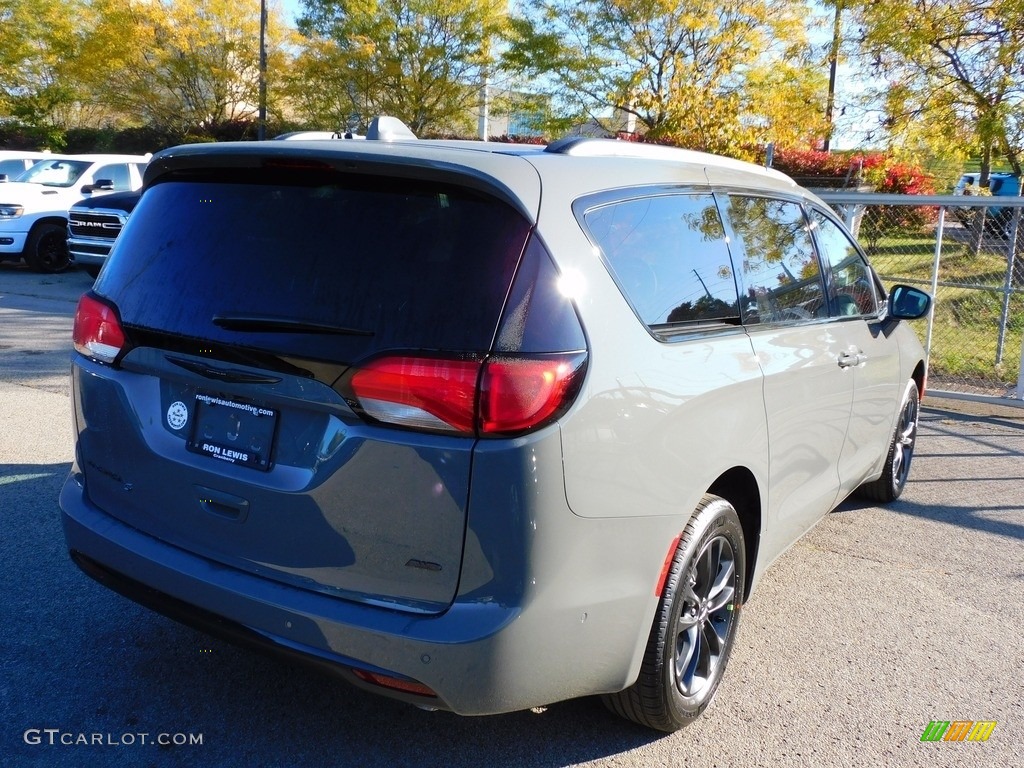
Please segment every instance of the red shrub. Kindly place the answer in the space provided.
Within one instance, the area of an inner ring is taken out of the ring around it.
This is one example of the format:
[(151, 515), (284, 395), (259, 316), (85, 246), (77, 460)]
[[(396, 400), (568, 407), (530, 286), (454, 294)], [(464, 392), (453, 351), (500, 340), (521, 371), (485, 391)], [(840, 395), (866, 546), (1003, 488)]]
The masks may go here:
[(790, 149), (780, 148), (775, 151), (772, 165), (776, 169), (794, 177), (811, 178), (827, 177), (825, 178), (845, 177), (849, 174), (853, 163), (853, 158), (847, 155), (838, 153), (832, 153), (816, 150)]

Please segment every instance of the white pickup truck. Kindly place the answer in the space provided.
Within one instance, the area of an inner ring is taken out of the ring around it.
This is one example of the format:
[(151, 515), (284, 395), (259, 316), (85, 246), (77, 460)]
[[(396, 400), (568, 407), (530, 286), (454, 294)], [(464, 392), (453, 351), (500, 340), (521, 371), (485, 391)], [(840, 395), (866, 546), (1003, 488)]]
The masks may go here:
[(67, 243), (67, 210), (81, 198), (141, 188), (143, 171), (149, 160), (148, 156), (94, 154), (90, 155), (52, 155), (32, 167), (15, 181), (0, 185), (0, 261), (24, 259), (29, 266), (38, 271), (59, 272), (70, 264)]

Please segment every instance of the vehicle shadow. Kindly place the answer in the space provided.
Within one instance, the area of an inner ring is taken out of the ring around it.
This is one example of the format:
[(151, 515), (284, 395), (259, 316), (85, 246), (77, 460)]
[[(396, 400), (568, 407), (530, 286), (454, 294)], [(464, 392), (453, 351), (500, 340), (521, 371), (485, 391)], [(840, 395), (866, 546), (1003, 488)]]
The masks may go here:
[[(924, 504), (902, 499), (886, 507), (888, 511), (943, 523), (963, 528), (1024, 540), (1024, 525), (987, 517), (986, 513), (1005, 513), (1009, 512), (1024, 513), (1024, 504), (1016, 505), (965, 506)], [(856, 499), (848, 499), (836, 508), (835, 513), (851, 512), (874, 508), (874, 504)], [(1024, 481), (1024, 477), (1016, 479)]]
[[(1024, 484), (1024, 409), (1019, 414), (1008, 408), (999, 409), (999, 415), (980, 415), (930, 407), (921, 411), (919, 436), (915, 453), (915, 468), (930, 458), (957, 459), (962, 472), (953, 476), (922, 476), (912, 470), (908, 490), (898, 501), (886, 506), (886, 510), (899, 514), (926, 519), (976, 531), (1024, 540), (1024, 525), (1011, 519), (1021, 520), (1024, 512), (1024, 501), (1017, 503), (1018, 496), (1007, 498), (992, 494), (989, 484)], [(929, 492), (927, 502), (916, 500), (912, 489), (915, 484), (921, 487), (958, 485), (957, 493)], [(877, 506), (872, 502), (850, 497), (836, 508), (837, 513), (866, 510)], [(932, 435), (956, 439), (955, 447), (941, 453), (930, 447), (928, 438)], [(967, 505), (943, 502), (944, 498), (977, 499), (977, 503)], [(1009, 460), (1013, 461), (1010, 473), (1001, 470), (993, 462)]]

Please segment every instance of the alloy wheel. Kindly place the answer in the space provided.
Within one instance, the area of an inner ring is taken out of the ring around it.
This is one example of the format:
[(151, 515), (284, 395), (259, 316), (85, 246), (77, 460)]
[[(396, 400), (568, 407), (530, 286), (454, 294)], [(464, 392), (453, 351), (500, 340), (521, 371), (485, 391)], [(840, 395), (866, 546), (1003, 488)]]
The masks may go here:
[(902, 488), (908, 477), (916, 439), (918, 406), (916, 399), (910, 398), (904, 406), (900, 419), (893, 456), (893, 477), (897, 487)]
[(723, 536), (716, 536), (708, 541), (694, 559), (685, 576), (687, 582), (681, 603), (681, 611), (677, 626), (674, 664), (676, 685), (683, 696), (692, 697), (697, 695), (714, 680), (722, 660), (730, 630), (735, 617), (733, 606), (737, 583), (737, 572), (734, 551), (729, 541)]

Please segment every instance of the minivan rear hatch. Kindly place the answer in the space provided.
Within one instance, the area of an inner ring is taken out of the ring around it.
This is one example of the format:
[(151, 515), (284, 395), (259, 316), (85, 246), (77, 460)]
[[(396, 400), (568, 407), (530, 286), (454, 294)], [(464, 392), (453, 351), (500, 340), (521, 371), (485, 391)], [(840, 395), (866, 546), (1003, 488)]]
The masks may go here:
[(422, 612), (440, 612), (455, 598), (463, 548), (474, 438), (435, 430), (402, 431), (359, 414), (345, 391), (346, 372), (384, 355), (404, 354), (479, 357), (490, 351), (510, 286), (531, 231), (530, 217), (509, 203), (508, 193), (490, 194), (478, 176), (464, 184), (451, 168), (364, 172), (359, 162), (340, 168), (276, 153), (270, 163), (251, 154), (168, 167), (152, 178), (91, 295), (118, 315), (127, 344), (108, 374), (76, 366), (80, 459), (90, 500), (115, 518), (173, 545), (279, 582), (356, 600)]

